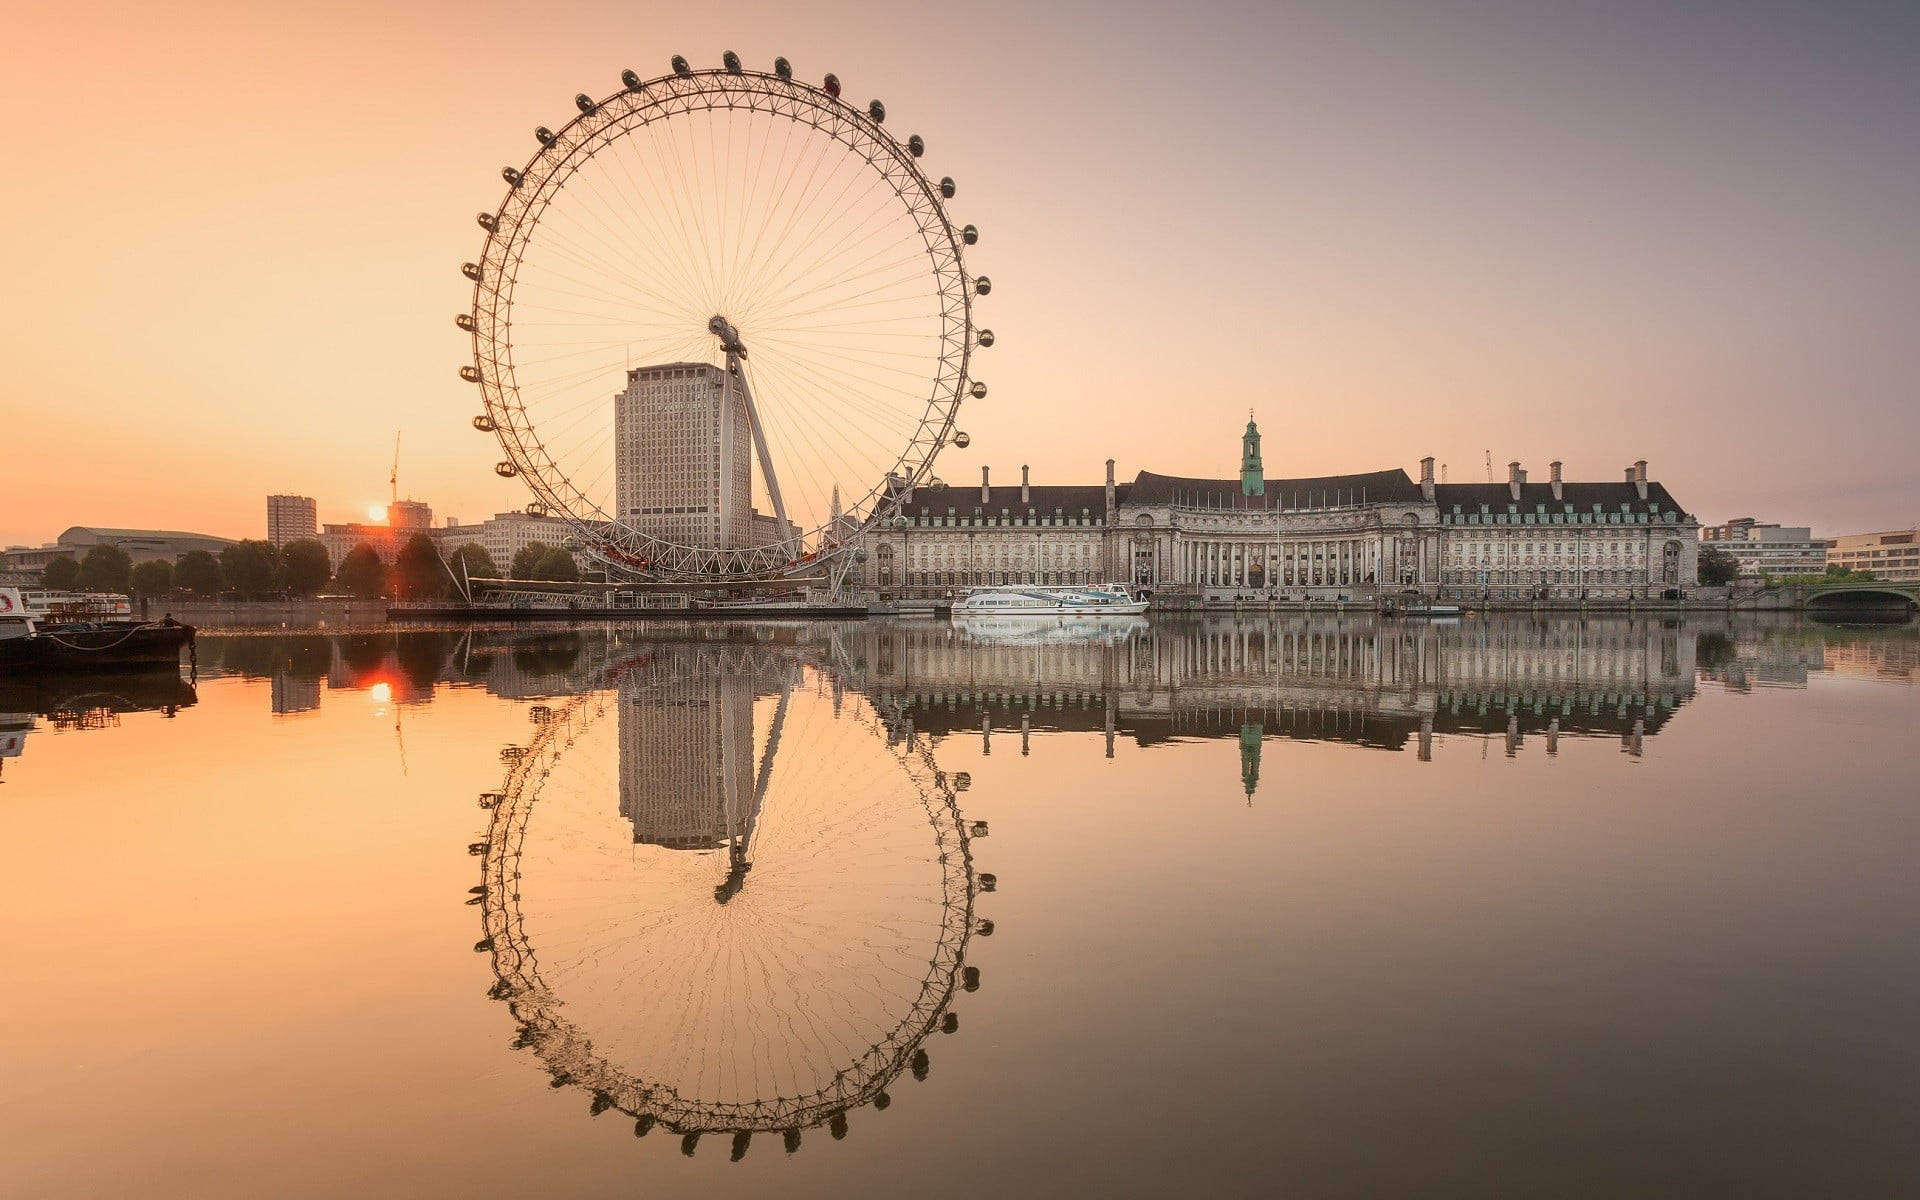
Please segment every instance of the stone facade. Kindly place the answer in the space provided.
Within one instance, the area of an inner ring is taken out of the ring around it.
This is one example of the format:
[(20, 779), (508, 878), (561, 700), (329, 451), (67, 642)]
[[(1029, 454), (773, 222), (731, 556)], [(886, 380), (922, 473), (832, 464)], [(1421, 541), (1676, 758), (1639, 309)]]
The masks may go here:
[(1437, 484), (1428, 458), (1417, 481), (1402, 470), (1297, 479), (1267, 479), (1261, 469), (1258, 429), (1251, 421), (1242, 442), (1240, 479), (1195, 479), (1140, 472), (1128, 483), (1116, 483), (1111, 459), (1104, 486), (1033, 485), (1024, 466), (1019, 487), (993, 486), (985, 469), (980, 487), (914, 488), (893, 525), (869, 530), (856, 581), (896, 600), (943, 598), (970, 586), (1016, 583), (1067, 585), (1121, 580), (1173, 604), (1373, 602), (1384, 596), (1478, 603), (1629, 602), (1659, 599), (1696, 584), (1699, 525), (1638, 462), (1616, 483), (1565, 482), (1556, 462), (1546, 483), (1530, 483), (1516, 462), (1505, 484)]

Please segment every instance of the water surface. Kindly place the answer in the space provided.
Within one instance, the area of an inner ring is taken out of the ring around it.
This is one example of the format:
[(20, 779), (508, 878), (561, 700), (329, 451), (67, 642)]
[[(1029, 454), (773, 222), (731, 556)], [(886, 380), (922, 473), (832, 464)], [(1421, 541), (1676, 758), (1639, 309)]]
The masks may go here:
[(0, 685), (1, 822), (12, 853), (0, 1191), (21, 1195), (885, 1194), (1905, 1196), (1920, 1168), (1905, 1114), (1920, 1085), (1920, 966), (1911, 935), (1920, 829), (1910, 771), (1920, 647), (1912, 625), (1844, 630), (1803, 623), (1494, 620), (1423, 624), (1322, 616), (1098, 625), (887, 623), (203, 636), (196, 682), (114, 677)]

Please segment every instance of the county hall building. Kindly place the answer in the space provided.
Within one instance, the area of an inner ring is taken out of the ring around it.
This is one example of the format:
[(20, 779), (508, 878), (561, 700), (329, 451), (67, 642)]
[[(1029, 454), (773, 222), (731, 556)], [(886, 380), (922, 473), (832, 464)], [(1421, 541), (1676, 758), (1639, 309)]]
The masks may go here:
[(994, 484), (986, 467), (979, 486), (925, 485), (907, 493), (899, 519), (868, 531), (859, 582), (895, 599), (937, 597), (985, 584), (1076, 584), (1123, 580), (1170, 604), (1366, 602), (1413, 593), (1439, 601), (1627, 603), (1671, 598), (1697, 581), (1698, 524), (1637, 461), (1618, 482), (1569, 482), (1553, 462), (1546, 481), (1534, 483), (1516, 461), (1505, 483), (1436, 484), (1432, 458), (1422, 460), (1417, 481), (1402, 469), (1300, 479), (1266, 479), (1257, 425), (1250, 419), (1243, 436), (1239, 478), (1194, 479), (1143, 472), (1119, 483), (1108, 460), (1104, 485), (1033, 485), (1024, 466), (1018, 485)]

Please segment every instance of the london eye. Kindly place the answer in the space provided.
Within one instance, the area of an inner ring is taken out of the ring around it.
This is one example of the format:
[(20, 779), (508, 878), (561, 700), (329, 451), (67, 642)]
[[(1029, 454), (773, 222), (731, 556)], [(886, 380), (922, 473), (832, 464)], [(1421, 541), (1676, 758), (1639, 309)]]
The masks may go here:
[(974, 325), (974, 302), (991, 284), (967, 273), (963, 254), (979, 234), (948, 216), (958, 185), (923, 171), (924, 138), (895, 132), (882, 101), (853, 102), (835, 75), (807, 83), (782, 59), (753, 71), (729, 51), (718, 68), (696, 69), (676, 55), (670, 73), (650, 80), (626, 70), (619, 90), (598, 99), (579, 93), (570, 120), (535, 129), (532, 157), (501, 172), (508, 188), (497, 209), (477, 215), (485, 244), (463, 271), (473, 282), (473, 308), (455, 321), (472, 339), (472, 359), (459, 373), (479, 388), (484, 409), (472, 423), (500, 441), (499, 475), (521, 478), (533, 494), (529, 511), (567, 520), (581, 545), (620, 577), (712, 582), (811, 573), (848, 552), (859, 529), (893, 520), (911, 487), (928, 482), (940, 448), (969, 441), (954, 425), (962, 399), (987, 392), (971, 372), (973, 352), (994, 338)]
[(954, 996), (978, 986), (978, 972), (964, 962), (975, 924), (975, 890), (993, 881), (974, 875), (970, 839), (985, 830), (962, 822), (953, 789), (932, 763), (928, 743), (792, 652), (763, 647), (673, 645), (616, 668), (608, 686), (536, 714), (530, 744), (509, 750), (504, 787), (481, 798), (490, 815), (478, 897), (495, 998), (508, 1003), (518, 1028), (516, 1044), (537, 1054), (554, 1087), (581, 1088), (595, 1114), (623, 1111), (641, 1134), (657, 1126), (681, 1135), (688, 1152), (703, 1133), (733, 1134), (738, 1154), (755, 1132), (779, 1132), (794, 1150), (803, 1130), (824, 1124), (843, 1136), (851, 1109), (891, 1102), (887, 1089), (901, 1074), (928, 1075), (928, 1036), (957, 1029)]

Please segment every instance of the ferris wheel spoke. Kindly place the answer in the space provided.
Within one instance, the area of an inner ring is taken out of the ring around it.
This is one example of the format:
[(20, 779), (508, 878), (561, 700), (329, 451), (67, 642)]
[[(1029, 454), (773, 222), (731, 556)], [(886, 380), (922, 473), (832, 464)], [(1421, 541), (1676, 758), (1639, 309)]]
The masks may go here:
[[(826, 192), (832, 187), (834, 178), (845, 165), (844, 161), (831, 161), (825, 151), (817, 150), (812, 156), (806, 181), (788, 211), (787, 219), (772, 244), (760, 259), (761, 266), (747, 282), (748, 296), (756, 295), (766, 287), (767, 272), (789, 261), (797, 250), (790, 252), (787, 248), (796, 230), (805, 222), (808, 231), (795, 246), (804, 246), (812, 231), (833, 211), (834, 201), (826, 198)], [(836, 200), (858, 181), (858, 175), (850, 173), (835, 196)], [(821, 176), (822, 167), (828, 167), (826, 177)]]
[[(830, 262), (857, 237), (863, 237), (872, 246), (868, 253), (875, 255), (885, 253), (888, 247), (906, 242), (908, 234), (917, 237), (917, 230), (910, 230), (890, 240), (874, 239), (871, 234), (875, 219), (882, 209), (885, 195), (871, 194), (865, 198), (869, 203), (863, 208), (841, 203), (838, 197), (793, 246), (793, 250), (777, 261), (777, 269), (756, 282), (760, 292), (796, 294), (809, 290), (804, 284), (819, 285), (808, 276)], [(923, 245), (918, 256), (923, 267), (928, 263)], [(838, 238), (827, 239), (836, 230), (840, 230)]]
[[(650, 271), (640, 268), (619, 272), (609, 269), (567, 229), (552, 228), (542, 231), (553, 258), (579, 266), (612, 283), (615, 290), (609, 294), (615, 305), (626, 304), (631, 296), (637, 294), (653, 300), (657, 311), (663, 315), (683, 317), (699, 308), (699, 304), (664, 271)], [(574, 281), (581, 280), (580, 276), (557, 270), (551, 261), (542, 262), (540, 273)], [(530, 281), (538, 283), (537, 275)]]

